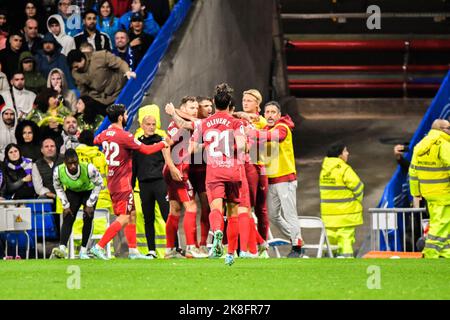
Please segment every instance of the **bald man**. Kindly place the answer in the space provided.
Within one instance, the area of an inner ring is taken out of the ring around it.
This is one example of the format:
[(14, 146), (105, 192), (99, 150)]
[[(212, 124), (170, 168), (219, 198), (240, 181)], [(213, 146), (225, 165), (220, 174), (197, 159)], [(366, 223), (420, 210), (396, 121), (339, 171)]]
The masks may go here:
[(430, 217), (428, 236), (425, 243), (425, 247), (422, 252), (425, 258), (450, 258), (450, 125), (449, 121), (442, 119), (437, 119), (433, 123), (430, 131), (414, 148), (411, 164), (409, 169), (411, 194), (416, 197), (422, 197), (427, 200)]
[[(152, 258), (156, 258), (155, 233), (154, 225), (155, 219), (155, 202), (159, 202), (158, 203), (162, 217), (166, 222), (169, 212), (169, 203), (166, 198), (167, 192), (167, 187), (162, 174), (164, 163), (165, 163), (162, 151), (149, 155), (145, 155), (136, 151), (133, 155), (133, 174), (132, 181), (133, 189), (137, 178), (139, 182), (140, 196), (145, 225), (145, 231), (149, 253), (146, 255)], [(148, 115), (143, 118), (141, 125), (144, 135), (137, 139), (144, 144), (149, 145), (163, 141), (163, 137), (155, 133), (157, 126), (157, 122), (154, 116)]]

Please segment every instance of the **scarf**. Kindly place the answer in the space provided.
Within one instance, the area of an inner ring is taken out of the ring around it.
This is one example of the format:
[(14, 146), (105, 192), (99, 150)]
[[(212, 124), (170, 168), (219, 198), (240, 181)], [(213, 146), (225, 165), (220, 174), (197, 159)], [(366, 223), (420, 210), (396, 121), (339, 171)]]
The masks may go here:
[[(32, 173), (32, 160), (24, 157), (21, 157), (21, 161), (22, 160), (20, 164), (16, 165), (12, 163), (7, 160), (7, 167), (15, 171), (22, 169), (24, 170), (26, 175), (31, 175)], [(33, 185), (32, 181), (28, 182), (27, 183), (29, 187), (33, 187)]]

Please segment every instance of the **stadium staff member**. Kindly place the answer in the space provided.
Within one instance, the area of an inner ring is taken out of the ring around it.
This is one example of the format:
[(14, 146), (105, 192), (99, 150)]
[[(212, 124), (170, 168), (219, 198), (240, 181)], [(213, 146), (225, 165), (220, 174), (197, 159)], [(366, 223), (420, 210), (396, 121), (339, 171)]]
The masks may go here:
[(351, 167), (347, 164), (349, 155), (346, 145), (342, 143), (337, 143), (329, 147), (326, 156), (323, 161), (320, 176), (320, 203), (322, 219), (325, 225), (330, 244), (338, 246), (338, 257), (353, 257), (353, 244), (355, 241), (355, 227), (363, 223), (363, 208), (362, 204), (364, 185), (358, 176)]
[(424, 249), (422, 252), (425, 258), (450, 258), (450, 122), (446, 120), (438, 119), (433, 122), (430, 132), (414, 148), (411, 164), (409, 169), (411, 194), (416, 197), (422, 196), (427, 200), (430, 217), (429, 230)]
[(79, 209), (82, 204), (84, 208), (82, 236), (82, 241), (80, 253), (80, 259), (89, 259), (87, 252), (87, 244), (90, 237), (95, 207), (103, 184), (103, 180), (99, 172), (93, 164), (79, 163), (78, 155), (75, 150), (70, 148), (66, 151), (63, 164), (59, 165), (53, 174), (54, 187), (58, 196), (61, 200), (63, 208), (63, 222), (61, 232), (60, 246), (53, 249), (52, 256), (56, 258), (66, 258), (67, 254), (66, 245), (72, 232), (72, 228)]

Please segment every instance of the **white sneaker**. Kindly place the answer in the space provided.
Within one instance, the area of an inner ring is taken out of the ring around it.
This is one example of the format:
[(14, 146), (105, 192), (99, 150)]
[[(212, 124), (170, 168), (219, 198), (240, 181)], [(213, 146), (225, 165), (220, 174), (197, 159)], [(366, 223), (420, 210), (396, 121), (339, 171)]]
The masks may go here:
[(182, 259), (186, 257), (184, 256), (175, 249), (177, 248), (166, 248), (165, 259)]
[(59, 246), (61, 247), (56, 247), (52, 250), (50, 258), (53, 259), (66, 259), (67, 257), (67, 253), (64, 246)]

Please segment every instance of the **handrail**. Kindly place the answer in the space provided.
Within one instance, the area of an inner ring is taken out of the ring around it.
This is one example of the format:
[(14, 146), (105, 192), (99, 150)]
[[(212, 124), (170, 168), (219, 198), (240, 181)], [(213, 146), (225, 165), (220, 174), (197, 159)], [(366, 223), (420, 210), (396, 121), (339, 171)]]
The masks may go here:
[(450, 40), (438, 39), (415, 39), (413, 40), (329, 40), (331, 41), (315, 40), (289, 41), (286, 45), (286, 50), (315, 51), (348, 51), (371, 50), (397, 51), (402, 50), (421, 50), (425, 51), (450, 50)]
[(341, 66), (337, 65), (327, 66), (317, 65), (312, 66), (287, 66), (287, 70), (289, 73), (306, 72), (374, 72), (433, 72), (437, 71), (444, 72), (450, 70), (450, 65), (343, 65)]

